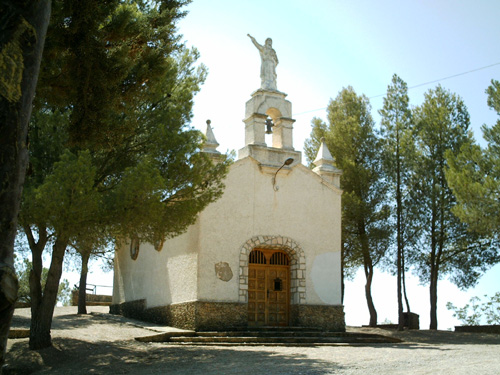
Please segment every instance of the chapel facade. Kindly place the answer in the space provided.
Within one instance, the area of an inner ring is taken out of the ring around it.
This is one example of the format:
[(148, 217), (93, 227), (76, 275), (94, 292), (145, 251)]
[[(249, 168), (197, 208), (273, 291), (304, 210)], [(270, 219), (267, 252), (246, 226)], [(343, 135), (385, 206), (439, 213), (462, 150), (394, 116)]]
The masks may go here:
[[(331, 154), (322, 141), (313, 171), (302, 164), (301, 153), (293, 148), (293, 131), (292, 106), (284, 93), (263, 86), (251, 94), (245, 108), (245, 146), (239, 150), (237, 159), (231, 166), (225, 181), (226, 188), (221, 198), (205, 208), (184, 234), (166, 241), (160, 250), (151, 244), (126, 242), (117, 247), (115, 255), (113, 301), (111, 312), (181, 328), (197, 330), (235, 330), (276, 326), (311, 327), (334, 331), (346, 331), (341, 296), (341, 191), (339, 184), (341, 171), (336, 168)], [(204, 152), (210, 153), (217, 160), (217, 142), (208, 121)], [(272, 132), (272, 145), (266, 145), (265, 132)]]

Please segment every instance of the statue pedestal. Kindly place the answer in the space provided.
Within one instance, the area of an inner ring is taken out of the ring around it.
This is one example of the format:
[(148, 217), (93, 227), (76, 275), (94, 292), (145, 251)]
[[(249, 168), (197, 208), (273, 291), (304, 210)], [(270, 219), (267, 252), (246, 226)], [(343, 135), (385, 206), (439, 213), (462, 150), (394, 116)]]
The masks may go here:
[(273, 174), (277, 168), (281, 167), (286, 159), (290, 158), (294, 159), (293, 165), (301, 163), (301, 151), (287, 150), (278, 148), (263, 146), (255, 144), (249, 144), (244, 147), (238, 151), (238, 159), (242, 159), (248, 156), (250, 156), (256, 160), (260, 163), (262, 167), (272, 167)]

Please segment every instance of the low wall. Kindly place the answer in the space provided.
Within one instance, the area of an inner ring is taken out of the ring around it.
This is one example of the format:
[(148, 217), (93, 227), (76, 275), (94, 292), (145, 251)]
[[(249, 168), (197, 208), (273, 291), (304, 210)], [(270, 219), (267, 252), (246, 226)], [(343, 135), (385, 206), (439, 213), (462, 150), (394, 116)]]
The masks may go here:
[(455, 326), (455, 332), (480, 333), (491, 333), (500, 334), (500, 325), (478, 325), (476, 326)]
[[(89, 306), (94, 306), (98, 305), (109, 306), (112, 304), (112, 296), (108, 295), (88, 294), (87, 292), (86, 297), (86, 305)], [(78, 290), (73, 290), (72, 293), (72, 305), (74, 306), (78, 306), (78, 294), (79, 294)]]
[(146, 300), (138, 300), (110, 306), (110, 313), (115, 314), (120, 314), (127, 317), (164, 325), (180, 328), (200, 331), (217, 330), (240, 330), (247, 327), (247, 309), (246, 304), (236, 303), (194, 301), (150, 308), (146, 308)]

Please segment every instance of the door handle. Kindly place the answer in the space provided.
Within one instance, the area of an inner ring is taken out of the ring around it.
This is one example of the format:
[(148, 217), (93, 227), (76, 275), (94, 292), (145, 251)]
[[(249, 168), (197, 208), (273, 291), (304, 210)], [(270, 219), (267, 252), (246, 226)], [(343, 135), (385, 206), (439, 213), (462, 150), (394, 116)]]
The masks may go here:
[(269, 289), (267, 289), (267, 298), (269, 298)]

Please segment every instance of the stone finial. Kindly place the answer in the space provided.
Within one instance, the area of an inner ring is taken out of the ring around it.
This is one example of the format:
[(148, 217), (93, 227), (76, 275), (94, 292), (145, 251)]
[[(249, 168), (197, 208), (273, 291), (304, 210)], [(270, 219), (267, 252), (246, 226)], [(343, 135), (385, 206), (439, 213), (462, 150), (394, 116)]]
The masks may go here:
[(328, 170), (333, 170), (332, 168), (337, 169), (333, 166), (335, 161), (325, 144), (325, 139), (323, 136), (320, 141), (320, 146), (316, 159), (312, 162), (318, 167), (324, 167), (330, 169)]
[(325, 143), (325, 138), (321, 138), (321, 142), (316, 159), (312, 162), (317, 166), (312, 170), (325, 179), (329, 182), (339, 187), (340, 185), (340, 176), (343, 172), (334, 166), (335, 160), (332, 156)]
[(212, 129), (211, 124), (211, 120), (206, 121), (207, 125), (205, 134), (206, 138), (206, 141), (204, 145), (203, 151), (209, 153), (220, 154), (220, 152), (216, 150), (219, 145), (219, 143), (217, 142)]

